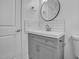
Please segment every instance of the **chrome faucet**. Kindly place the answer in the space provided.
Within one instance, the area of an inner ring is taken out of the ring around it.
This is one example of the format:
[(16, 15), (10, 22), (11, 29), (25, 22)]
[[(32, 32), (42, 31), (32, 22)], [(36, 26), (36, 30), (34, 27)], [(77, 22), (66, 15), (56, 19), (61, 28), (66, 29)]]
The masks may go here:
[(45, 25), (46, 31), (51, 31), (51, 27), (47, 24)]

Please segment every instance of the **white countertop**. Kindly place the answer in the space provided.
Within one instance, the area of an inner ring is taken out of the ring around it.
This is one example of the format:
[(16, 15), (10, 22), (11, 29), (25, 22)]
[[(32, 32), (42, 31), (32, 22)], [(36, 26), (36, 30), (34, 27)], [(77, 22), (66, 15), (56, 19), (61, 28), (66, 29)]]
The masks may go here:
[(63, 32), (57, 32), (49, 31), (37, 30), (33, 29), (30, 29), (26, 30), (26, 33), (30, 33), (40, 35), (49, 37), (58, 38), (62, 37), (64, 34)]

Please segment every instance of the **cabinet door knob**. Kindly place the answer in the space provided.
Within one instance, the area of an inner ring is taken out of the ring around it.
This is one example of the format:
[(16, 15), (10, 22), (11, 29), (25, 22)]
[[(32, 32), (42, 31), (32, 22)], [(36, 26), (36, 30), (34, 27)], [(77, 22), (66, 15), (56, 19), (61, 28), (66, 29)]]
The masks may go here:
[(59, 40), (59, 42), (65, 42), (63, 40)]

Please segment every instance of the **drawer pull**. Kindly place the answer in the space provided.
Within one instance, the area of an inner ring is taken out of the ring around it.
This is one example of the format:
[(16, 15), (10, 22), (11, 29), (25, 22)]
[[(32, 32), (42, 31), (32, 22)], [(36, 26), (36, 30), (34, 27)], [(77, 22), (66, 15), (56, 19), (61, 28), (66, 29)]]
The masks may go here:
[(59, 40), (59, 42), (65, 42), (63, 40)]

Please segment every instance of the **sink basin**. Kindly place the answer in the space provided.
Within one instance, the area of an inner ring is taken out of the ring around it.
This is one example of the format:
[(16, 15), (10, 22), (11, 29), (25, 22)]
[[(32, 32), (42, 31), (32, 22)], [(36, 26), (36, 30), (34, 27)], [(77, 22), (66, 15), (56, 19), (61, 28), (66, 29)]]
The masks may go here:
[(47, 31), (37, 30), (33, 29), (35, 30), (32, 29), (30, 29), (25, 32), (28, 33), (36, 34), (49, 37), (58, 38), (62, 37), (64, 34), (63, 32), (59, 32)]

